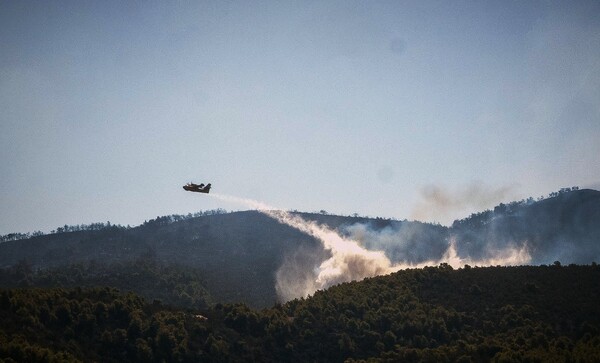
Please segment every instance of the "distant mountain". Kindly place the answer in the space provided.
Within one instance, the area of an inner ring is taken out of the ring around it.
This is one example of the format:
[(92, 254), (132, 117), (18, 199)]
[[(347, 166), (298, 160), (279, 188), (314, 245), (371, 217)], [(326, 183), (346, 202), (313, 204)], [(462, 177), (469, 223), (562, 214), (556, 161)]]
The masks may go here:
[(475, 214), (468, 218), (453, 222), (451, 233), (455, 239), (459, 255), (480, 258), (488, 257), (495, 250), (526, 245), (532, 259), (531, 264), (541, 264), (555, 262), (584, 264), (600, 260), (600, 192), (587, 189), (585, 190), (568, 190), (551, 194), (550, 198), (537, 201), (531, 199), (507, 204), (501, 204), (491, 210)]
[(274, 286), (274, 274), (286, 252), (300, 245), (317, 253), (322, 253), (320, 246), (315, 240), (258, 212), (250, 211), (199, 217), (171, 223), (161, 217), (137, 227), (129, 229), (113, 226), (99, 230), (58, 233), (30, 238), (25, 240), (11, 241), (0, 244), (0, 267), (8, 267), (24, 259), (34, 270), (70, 264), (95, 262), (114, 263), (134, 260), (143, 255), (151, 254), (162, 264), (176, 264), (198, 268), (204, 273), (207, 286), (217, 301), (246, 301), (256, 306), (272, 304), (276, 300)]
[[(7, 268), (21, 262), (35, 270), (81, 263), (88, 264), (99, 263), (106, 264), (130, 262), (151, 254), (158, 264), (194, 267), (204, 278), (204, 284), (215, 302), (243, 302), (255, 307), (269, 306), (276, 301), (275, 274), (285, 260), (296, 259), (301, 266), (319, 266), (330, 254), (312, 237), (256, 211), (205, 215), (193, 218), (160, 217), (133, 228), (106, 225), (82, 230), (62, 228), (56, 233), (0, 243), (0, 268)], [(531, 199), (497, 206), (494, 210), (485, 211), (457, 221), (450, 227), (418, 222), (400, 221), (377, 218), (348, 217), (314, 213), (294, 213), (303, 219), (327, 226), (373, 250), (383, 250), (392, 262), (420, 263), (442, 259), (451, 242), (455, 244), (458, 255), (476, 260), (488, 258), (500, 249), (526, 247), (532, 257), (531, 264), (547, 264), (556, 261), (584, 264), (600, 260), (600, 192), (592, 190), (570, 190), (552, 194), (551, 198), (535, 201)]]

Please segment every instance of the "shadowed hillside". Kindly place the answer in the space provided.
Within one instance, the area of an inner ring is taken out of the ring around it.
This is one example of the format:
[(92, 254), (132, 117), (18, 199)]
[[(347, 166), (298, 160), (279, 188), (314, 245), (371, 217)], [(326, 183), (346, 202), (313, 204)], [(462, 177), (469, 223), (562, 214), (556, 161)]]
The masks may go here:
[(22, 289), (0, 290), (0, 360), (16, 361), (189, 362), (437, 362), (547, 362), (597, 362), (600, 358), (600, 272), (599, 266), (499, 267), (454, 269), (443, 264), (437, 267), (401, 271), (393, 274), (335, 286), (306, 299), (298, 299), (260, 311), (250, 309), (243, 304), (219, 305), (199, 311), (184, 311), (146, 302), (133, 294), (122, 294), (112, 289)]
[(115, 263), (132, 261), (144, 255), (151, 254), (160, 263), (194, 267), (202, 271), (208, 288), (218, 301), (242, 301), (261, 306), (273, 303), (276, 299), (274, 285), (274, 271), (278, 268), (285, 253), (301, 245), (310, 250), (312, 255), (324, 253), (316, 241), (294, 229), (283, 225), (258, 212), (249, 211), (198, 217), (177, 222), (169, 222), (162, 217), (131, 229), (113, 226), (96, 231), (85, 231), (58, 233), (0, 244), (0, 266), (8, 267), (24, 260), (34, 270), (43, 268), (90, 262)]
[[(0, 267), (8, 268), (20, 263), (33, 271), (82, 263), (93, 276), (88, 266), (100, 263), (106, 266), (116, 263), (132, 263), (144, 256), (151, 256), (159, 264), (193, 267), (202, 277), (202, 284), (216, 302), (243, 302), (256, 307), (269, 306), (277, 301), (275, 286), (276, 273), (285, 260), (289, 268), (290, 261), (303, 269), (313, 269), (329, 257), (329, 252), (314, 238), (256, 211), (212, 214), (183, 218), (179, 216), (159, 217), (133, 229), (109, 224), (80, 231), (66, 226), (55, 233), (0, 243)], [(524, 248), (531, 257), (531, 264), (548, 264), (558, 260), (564, 263), (589, 263), (600, 259), (600, 191), (569, 189), (553, 194), (548, 198), (535, 201), (531, 199), (499, 205), (495, 209), (474, 214), (466, 219), (455, 221), (451, 228), (426, 223), (329, 215), (325, 213), (295, 213), (304, 219), (325, 225), (356, 241), (369, 250), (382, 250), (393, 263), (415, 264), (430, 261), (441, 261), (453, 241), (459, 256), (479, 260), (491, 257), (506, 248)]]
[(589, 263), (600, 259), (600, 192), (593, 190), (576, 190), (565, 189), (560, 192), (554, 193), (548, 198), (535, 202), (531, 199), (507, 204), (501, 204), (490, 210), (475, 214), (468, 218), (454, 222), (451, 231), (456, 238), (456, 243), (459, 254), (481, 258), (486, 257), (495, 250), (513, 246), (527, 245), (533, 264), (550, 263), (557, 260), (568, 263)]

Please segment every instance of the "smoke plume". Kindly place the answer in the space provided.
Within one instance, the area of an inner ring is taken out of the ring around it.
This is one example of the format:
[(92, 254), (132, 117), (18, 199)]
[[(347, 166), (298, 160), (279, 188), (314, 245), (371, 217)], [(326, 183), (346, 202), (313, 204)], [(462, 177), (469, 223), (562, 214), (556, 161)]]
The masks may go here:
[(491, 259), (475, 260), (458, 256), (454, 241), (443, 243), (435, 247), (440, 253), (439, 258), (425, 259), (429, 254), (424, 253), (416, 257), (408, 255), (407, 249), (404, 255), (398, 254), (392, 263), (386, 252), (381, 240), (390, 245), (408, 246), (414, 243), (415, 231), (376, 231), (364, 225), (349, 226), (346, 237), (328, 227), (312, 221), (306, 221), (297, 215), (277, 209), (259, 201), (218, 194), (210, 194), (224, 201), (243, 204), (259, 211), (281, 223), (297, 229), (313, 237), (320, 242), (329, 255), (320, 260), (308, 255), (307, 251), (300, 249), (294, 254), (286, 258), (276, 274), (276, 290), (281, 301), (287, 301), (294, 298), (305, 297), (317, 291), (339, 283), (358, 280), (368, 277), (387, 274), (403, 269), (437, 265), (441, 263), (447, 263), (456, 268), (469, 264), (481, 266), (496, 265), (517, 265), (529, 262), (530, 257), (525, 244), (520, 248), (513, 247), (497, 251)]
[(460, 189), (453, 190), (436, 185), (431, 185), (424, 187), (421, 191), (421, 199), (415, 206), (412, 211), (411, 218), (416, 220), (437, 222), (445, 224), (449, 224), (455, 219), (477, 210), (482, 210), (493, 206), (503, 200), (513, 198), (515, 195), (513, 187), (505, 186), (497, 188), (493, 188), (479, 183), (474, 183)]
[(436, 229), (431, 225), (427, 225), (417, 222), (401, 222), (398, 227), (388, 227), (381, 229), (373, 228), (370, 224), (358, 223), (344, 228), (344, 232), (352, 239), (358, 241), (361, 245), (384, 250), (386, 255), (390, 256), (394, 270), (410, 268), (419, 268), (447, 263), (454, 268), (460, 268), (467, 264), (478, 266), (513, 265), (521, 265), (529, 263), (531, 259), (528, 242), (507, 244), (500, 247), (495, 247), (490, 244), (485, 256), (475, 257), (469, 254), (462, 255), (458, 253), (456, 236), (447, 234), (443, 227)]
[[(312, 266), (295, 266), (295, 260), (287, 259), (277, 273), (277, 291), (281, 299), (285, 301), (293, 298), (305, 296), (313, 293), (317, 290), (324, 289), (335, 284), (389, 273), (397, 270), (391, 263), (383, 251), (370, 251), (359, 245), (356, 241), (345, 238), (336, 232), (325, 226), (320, 225), (315, 222), (307, 221), (298, 216), (253, 200), (218, 194), (212, 195), (224, 201), (242, 203), (253, 208), (282, 223), (297, 229), (313, 237), (322, 243), (324, 249), (330, 253), (331, 257), (321, 262), (314, 273), (306, 273)], [(295, 276), (289, 276), (290, 272), (295, 273)]]

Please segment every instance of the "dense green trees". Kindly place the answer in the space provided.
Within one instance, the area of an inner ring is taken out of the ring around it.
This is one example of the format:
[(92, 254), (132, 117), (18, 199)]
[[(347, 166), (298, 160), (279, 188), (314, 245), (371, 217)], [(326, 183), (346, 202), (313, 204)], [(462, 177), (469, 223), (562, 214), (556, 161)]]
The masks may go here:
[(211, 302), (211, 297), (205, 286), (204, 276), (199, 269), (174, 265), (165, 265), (158, 263), (152, 255), (146, 255), (134, 261), (121, 263), (106, 264), (94, 262), (83, 264), (77, 264), (34, 271), (24, 260), (12, 267), (0, 270), (0, 287), (95, 287), (110, 286), (125, 291), (132, 291), (140, 295), (149, 301), (158, 300), (164, 303), (182, 308), (192, 308), (199, 309), (206, 308)]
[(198, 310), (181, 310), (155, 301), (150, 303), (131, 293), (123, 294), (112, 288), (72, 289), (20, 288), (0, 291), (0, 360), (42, 362), (65, 361), (221, 362), (242, 361), (279, 362), (398, 362), (473, 362), (477, 361), (520, 362), (570, 361), (593, 362), (600, 360), (600, 272), (599, 266), (563, 266), (468, 268), (457, 270), (444, 266), (402, 271), (394, 274), (336, 286), (308, 298), (295, 300), (263, 310), (253, 310), (242, 304), (220, 304)]

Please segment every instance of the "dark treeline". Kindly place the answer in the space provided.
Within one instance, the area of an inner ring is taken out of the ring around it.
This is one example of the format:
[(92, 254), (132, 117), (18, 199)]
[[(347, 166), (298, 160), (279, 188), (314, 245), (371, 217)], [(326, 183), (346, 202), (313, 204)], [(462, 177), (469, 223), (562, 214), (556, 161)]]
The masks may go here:
[[(479, 219), (491, 216), (492, 212), (500, 212), (513, 210), (519, 206), (531, 204), (535, 201), (541, 201), (545, 199), (556, 197), (569, 192), (579, 190), (578, 185), (573, 187), (561, 188), (559, 191), (550, 193), (548, 196), (540, 196), (536, 200), (532, 197), (518, 201), (511, 202), (506, 204), (501, 203), (492, 210), (488, 210), (471, 214), (469, 217), (455, 221), (453, 225), (457, 226), (473, 219)], [(146, 221), (141, 225), (154, 224), (163, 225), (198, 217), (222, 214), (228, 213), (225, 209), (218, 208), (211, 210), (201, 211), (184, 215), (175, 214), (162, 217), (158, 216), (154, 219)], [(109, 222), (97, 222), (97, 223), (74, 225), (65, 225), (52, 230), (49, 234), (84, 231), (95, 231), (107, 228), (131, 228), (130, 226), (114, 225)], [(21, 233), (17, 232), (4, 235), (0, 235), (0, 242), (13, 241), (46, 235), (40, 231), (33, 232)], [(373, 219), (371, 218), (354, 213), (347, 217)], [(330, 215), (324, 209), (310, 214)], [(389, 221), (393, 219), (376, 217), (375, 219)], [(301, 213), (293, 209), (292, 213)]]
[[(166, 216), (158, 216), (154, 219), (145, 221), (141, 226), (154, 226), (165, 225), (198, 217), (224, 214), (228, 213), (226, 210), (219, 208), (211, 210), (201, 211), (184, 215), (175, 214)], [(112, 224), (109, 220), (107, 223), (99, 222), (87, 224), (71, 225), (66, 225), (58, 227), (50, 232), (50, 234), (55, 234), (85, 231), (98, 231), (108, 229), (131, 229), (131, 226), (125, 226), (118, 224)], [(47, 235), (39, 230), (34, 232), (22, 233), (17, 232), (4, 235), (0, 235), (0, 242), (14, 241), (19, 240)]]
[(275, 272), (288, 252), (300, 246), (319, 252), (319, 245), (312, 238), (257, 211), (242, 212), (203, 216), (171, 223), (160, 218), (131, 229), (107, 228), (96, 231), (84, 231), (47, 235), (26, 240), (0, 243), (0, 268), (9, 268), (25, 260), (33, 271), (65, 266), (82, 264), (86, 266), (93, 261), (101, 261), (107, 264), (128, 264), (151, 251), (162, 264), (169, 265), (176, 264), (201, 270), (213, 297), (220, 302), (244, 302), (254, 307), (264, 307), (272, 305), (277, 299), (275, 288)]
[[(165, 265), (179, 265), (197, 269), (205, 278), (207, 288), (214, 301), (228, 303), (241, 302), (255, 308), (269, 307), (280, 299), (275, 288), (277, 272), (290, 267), (310, 271), (328, 258), (328, 252), (318, 240), (257, 211), (227, 213), (221, 209), (182, 216), (157, 217), (133, 228), (104, 224), (94, 224), (84, 228), (92, 229), (76, 231), (77, 227), (62, 229), (70, 231), (39, 236), (23, 240), (0, 243), (0, 268), (10, 268), (25, 260), (33, 271), (73, 265), (87, 266), (94, 261), (126, 265), (152, 251), (157, 261)], [(575, 188), (564, 189), (538, 201), (526, 200), (500, 205), (492, 210), (476, 214), (449, 227), (424, 223), (376, 218), (337, 216), (324, 211), (317, 213), (296, 213), (303, 219), (327, 226), (360, 243), (367, 249), (383, 251), (393, 263), (422, 263), (428, 261), (440, 261), (453, 243), (459, 257), (473, 261), (487, 261), (506, 251), (523, 251), (532, 258), (528, 263), (533, 265), (548, 264), (558, 260), (564, 263), (589, 264), (600, 259), (600, 192)]]
[[(514, 210), (519, 206), (531, 204), (535, 201), (541, 201), (545, 199), (556, 197), (569, 192), (579, 190), (578, 186), (562, 188), (559, 191), (550, 193), (548, 196), (540, 196), (536, 200), (532, 197), (518, 201), (511, 202), (507, 204), (501, 203), (492, 210), (488, 210), (471, 214), (469, 217), (454, 221), (453, 226), (457, 227), (475, 220), (483, 220), (488, 219), (492, 216), (493, 212), (504, 212)], [(154, 219), (146, 221), (141, 225), (165, 225), (197, 217), (224, 214), (228, 212), (223, 209), (220, 208), (211, 210), (201, 211), (184, 215), (175, 214), (166, 216), (158, 216)], [(60, 226), (50, 232), (50, 234), (61, 233), (84, 231), (96, 231), (108, 228), (133, 228), (130, 226), (114, 225), (109, 222), (100, 222), (85, 224)], [(0, 235), (0, 242), (12, 241), (25, 239), (42, 236), (47, 234), (39, 231), (25, 233), (15, 232), (4, 235)], [(374, 219), (366, 216), (361, 216), (357, 213), (353, 213), (350, 217), (361, 219)], [(324, 209), (310, 214), (329, 215)], [(393, 219), (376, 217), (375, 220), (390, 221)], [(300, 213), (296, 209), (291, 213)]]
[(493, 209), (473, 214), (467, 218), (455, 221), (450, 230), (451, 235), (455, 238), (458, 255), (477, 259), (490, 258), (494, 251), (510, 248), (519, 248), (525, 246), (531, 255), (531, 264), (549, 263), (556, 260), (581, 264), (590, 263), (600, 258), (600, 245), (598, 241), (600, 237), (600, 192), (588, 189), (580, 190), (576, 187), (562, 189), (536, 201), (531, 198), (506, 204), (502, 203)]
[(50, 268), (34, 271), (25, 260), (8, 268), (0, 269), (0, 287), (8, 288), (25, 287), (60, 287), (64, 288), (85, 287), (89, 288), (109, 286), (124, 291), (131, 291), (143, 297), (149, 301), (157, 301), (182, 308), (190, 308), (199, 309), (206, 308), (212, 301), (210, 294), (207, 290), (204, 275), (200, 269), (175, 265), (165, 265), (158, 262), (153, 254), (149, 253), (133, 261), (108, 264), (94, 261)]
[(507, 203), (501, 203), (493, 208), (484, 211), (473, 213), (468, 217), (466, 218), (455, 220), (452, 225), (453, 228), (459, 228), (466, 225), (471, 225), (484, 224), (488, 222), (496, 215), (502, 214), (503, 215), (508, 215), (516, 213), (521, 207), (530, 205), (537, 201), (538, 202), (548, 199), (558, 197), (580, 189), (577, 185), (572, 187), (562, 188), (559, 191), (550, 193), (547, 197), (543, 196), (538, 197), (535, 201), (533, 197)]
[(298, 299), (263, 310), (253, 310), (241, 304), (219, 304), (201, 310), (185, 310), (145, 301), (133, 293), (124, 294), (109, 288), (80, 289), (30, 288), (0, 290), (0, 360), (36, 362), (72, 361), (135, 362), (367, 362), (474, 362), (485, 361), (508, 362), (596, 362), (600, 360), (600, 270), (599, 266), (562, 266), (558, 263), (551, 266), (471, 268), (456, 270), (447, 265), (405, 271), (336, 286), (305, 299)]

